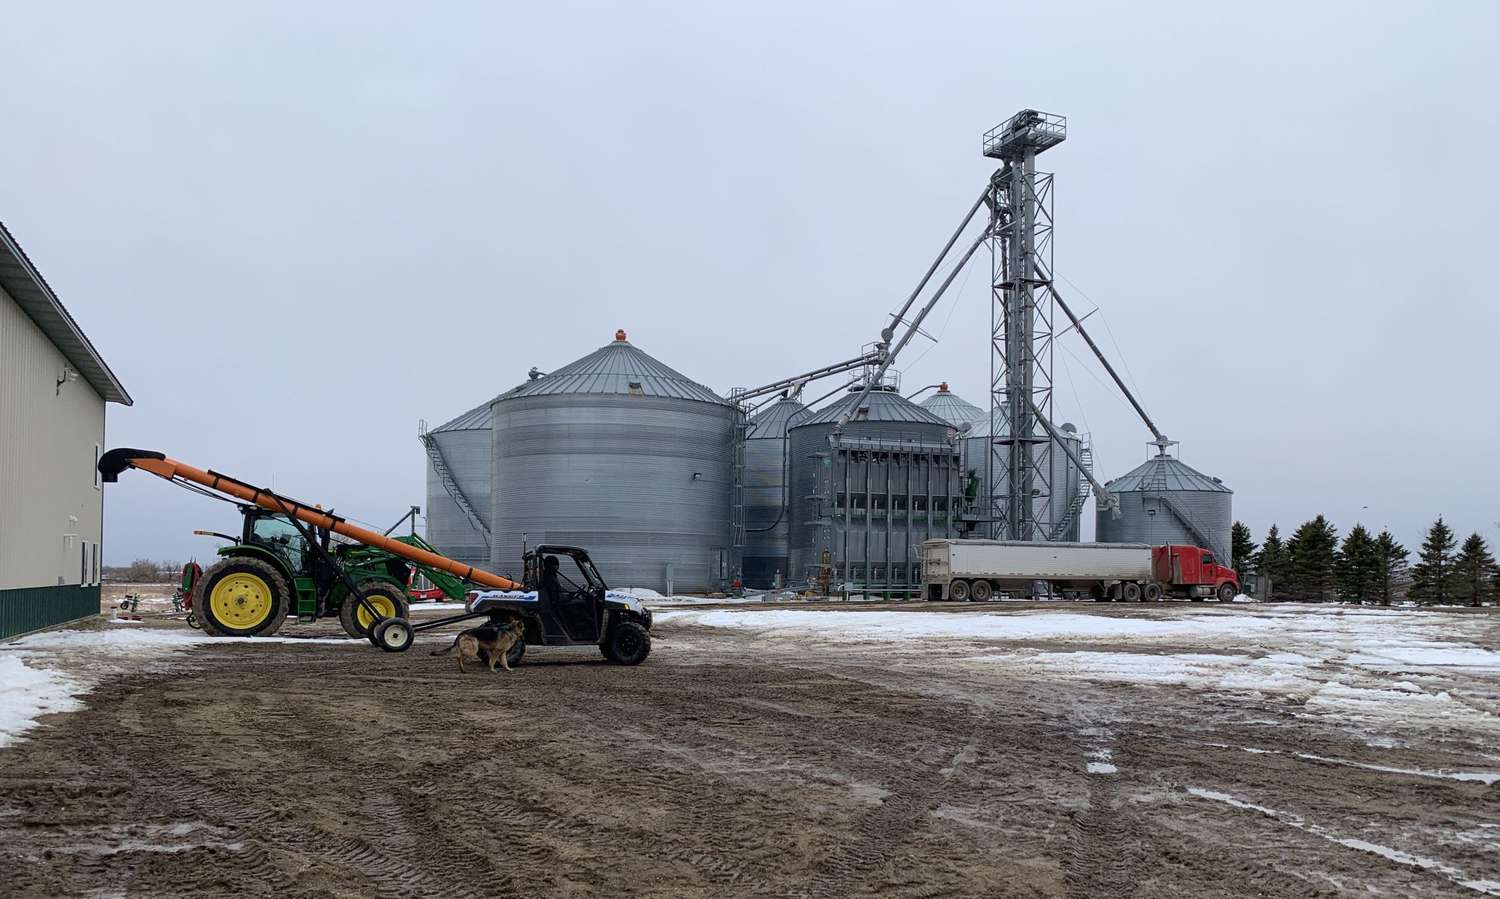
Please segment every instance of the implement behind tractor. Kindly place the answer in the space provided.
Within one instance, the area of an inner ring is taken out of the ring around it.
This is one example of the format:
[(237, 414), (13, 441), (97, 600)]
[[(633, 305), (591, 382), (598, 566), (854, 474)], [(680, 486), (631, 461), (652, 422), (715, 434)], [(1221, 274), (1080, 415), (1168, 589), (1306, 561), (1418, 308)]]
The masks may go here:
[[(608, 660), (637, 665), (649, 652), (651, 615), (636, 600), (611, 594), (584, 550), (574, 547), (542, 547), (526, 556), (527, 579), (538, 591), (526, 593), (527, 585), (442, 556), (416, 534), (394, 538), (353, 524), (333, 513), (213, 471), (200, 470), (153, 451), (122, 448), (105, 453), (97, 466), (105, 482), (115, 482), (126, 468), (136, 468), (216, 499), (239, 502), (244, 520), (241, 537), (213, 534), (231, 542), (219, 550), (220, 560), (189, 585), (194, 621), (211, 635), (252, 636), (274, 634), (293, 611), (305, 621), (336, 614), (350, 636), (365, 637), (389, 652), (409, 649), (415, 632), (476, 618), (487, 618), (497, 624), (516, 617), (524, 621), (526, 640), (541, 645), (597, 644)], [(466, 613), (413, 626), (407, 619), (406, 588), (417, 572), (448, 596), (464, 596), (472, 586), (485, 589), (469, 604)], [(572, 559), (576, 581), (560, 573), (559, 557)]]

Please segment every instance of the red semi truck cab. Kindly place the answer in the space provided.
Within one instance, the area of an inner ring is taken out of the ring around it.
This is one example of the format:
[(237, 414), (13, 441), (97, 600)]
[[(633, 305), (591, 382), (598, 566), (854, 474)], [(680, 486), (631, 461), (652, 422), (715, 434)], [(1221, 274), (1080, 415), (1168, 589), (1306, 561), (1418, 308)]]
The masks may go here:
[(1192, 597), (1215, 597), (1226, 602), (1241, 591), (1236, 570), (1218, 564), (1212, 550), (1190, 545), (1165, 545), (1152, 547), (1154, 579), (1171, 591)]

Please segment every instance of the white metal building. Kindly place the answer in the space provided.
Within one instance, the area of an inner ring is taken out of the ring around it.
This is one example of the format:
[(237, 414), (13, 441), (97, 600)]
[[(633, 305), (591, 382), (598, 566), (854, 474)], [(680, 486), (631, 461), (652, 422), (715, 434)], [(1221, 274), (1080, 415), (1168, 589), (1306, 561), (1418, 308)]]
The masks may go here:
[(104, 445), (106, 403), (132, 404), (131, 398), (9, 232), (0, 223), (0, 639), (99, 612), (103, 494), (95, 465)]

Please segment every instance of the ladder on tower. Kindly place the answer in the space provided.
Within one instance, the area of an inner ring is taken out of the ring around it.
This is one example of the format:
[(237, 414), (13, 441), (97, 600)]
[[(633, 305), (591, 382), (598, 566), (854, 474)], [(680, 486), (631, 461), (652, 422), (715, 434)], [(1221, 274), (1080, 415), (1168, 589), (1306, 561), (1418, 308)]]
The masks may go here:
[(1059, 541), (1079, 518), (1090, 495), (1091, 487), (1090, 475), (1093, 471), (1093, 460), (1091, 446), (1087, 438), (1081, 435), (1078, 453), (1082, 468), (1079, 473), (1077, 490), (1064, 515), (1055, 525), (1049, 539), (1052, 543)]
[(465, 515), (471, 525), (482, 537), (487, 549), (491, 546), (491, 534), (489, 528), (482, 521), (454, 478), (435, 439), (423, 426), (419, 430), (419, 438), (425, 449), (434, 472), (438, 477), (445, 491)]

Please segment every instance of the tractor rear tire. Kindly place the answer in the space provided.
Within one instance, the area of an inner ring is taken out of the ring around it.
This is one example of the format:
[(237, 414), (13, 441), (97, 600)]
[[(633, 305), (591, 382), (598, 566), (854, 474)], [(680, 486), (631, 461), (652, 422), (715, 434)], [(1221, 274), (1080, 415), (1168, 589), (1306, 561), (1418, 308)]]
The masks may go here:
[(992, 597), (993, 591), (992, 585), (987, 580), (979, 579), (973, 582), (970, 589), (972, 601), (979, 602), (988, 602)]
[[(408, 618), (409, 606), (403, 591), (391, 582), (371, 578), (357, 584), (360, 595), (365, 596), (383, 618)], [(372, 636), (371, 627), (374, 623), (369, 613), (362, 608), (360, 602), (352, 596), (346, 596), (339, 612), (340, 625), (349, 636), (359, 638)]]
[(643, 625), (634, 621), (620, 621), (611, 629), (606, 649), (607, 657), (612, 663), (629, 666), (638, 665), (646, 659), (651, 649), (651, 641), (649, 633)]
[(193, 607), (203, 631), (210, 636), (270, 636), (280, 629), (287, 616), (291, 590), (279, 571), (268, 562), (249, 556), (229, 556), (209, 568), (200, 583)]
[(950, 600), (958, 602), (964, 602), (970, 600), (970, 585), (968, 581), (958, 579), (951, 582), (949, 589), (949, 596)]

